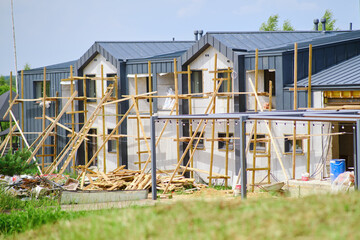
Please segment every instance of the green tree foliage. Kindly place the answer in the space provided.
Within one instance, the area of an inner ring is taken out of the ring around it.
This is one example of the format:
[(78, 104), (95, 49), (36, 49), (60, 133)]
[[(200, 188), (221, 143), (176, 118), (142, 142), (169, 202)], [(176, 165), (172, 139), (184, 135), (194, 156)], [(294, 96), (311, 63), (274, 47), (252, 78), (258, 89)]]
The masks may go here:
[[(278, 26), (279, 24), (279, 15), (277, 14), (273, 15), (272, 15), (268, 18), (267, 22), (262, 23), (260, 29), (258, 30), (263, 31), (277, 31), (281, 30)], [(295, 30), (293, 26), (291, 25), (290, 20), (285, 20), (282, 27), (282, 32), (283, 31), (293, 31)]]
[(0, 76), (0, 95), (1, 95), (6, 92), (10, 90), (10, 88), (7, 82), (6, 83), (6, 78), (4, 76)]
[(295, 30), (293, 26), (291, 24), (289, 20), (285, 20), (283, 24), (283, 31), (294, 31)]
[(30, 64), (28, 63), (27, 62), (24, 66), (24, 70), (30, 70), (31, 68)]
[(26, 149), (21, 149), (23, 150), (16, 151), (13, 155), (10, 150), (6, 155), (0, 158), (0, 174), (10, 176), (24, 174), (35, 174), (37, 170), (36, 164), (37, 163), (33, 162), (29, 164), (27, 162), (28, 158), (31, 156), (31, 152)]
[[(326, 30), (331, 31), (335, 30), (339, 30), (340, 29), (335, 27), (336, 19), (335, 20), (333, 14), (331, 10), (327, 9), (324, 14), (322, 18), (325, 18), (326, 20), (325, 27), (326, 25)], [(322, 25), (320, 22), (319, 26), (319, 30), (322, 31), (323, 29), (322, 30)]]
[(275, 15), (273, 15), (268, 18), (267, 22), (262, 23), (260, 29), (258, 30), (263, 31), (277, 31), (278, 29), (279, 15), (277, 14)]

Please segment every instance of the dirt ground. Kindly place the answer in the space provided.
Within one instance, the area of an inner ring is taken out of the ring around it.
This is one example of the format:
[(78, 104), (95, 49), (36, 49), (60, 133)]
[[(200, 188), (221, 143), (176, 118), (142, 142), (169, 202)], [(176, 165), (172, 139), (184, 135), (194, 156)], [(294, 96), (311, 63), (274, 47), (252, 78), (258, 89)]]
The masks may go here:
[[(223, 201), (230, 200), (236, 198), (240, 199), (240, 196), (234, 197), (232, 190), (217, 190), (213, 188), (203, 188), (203, 189), (190, 193), (180, 192), (176, 192), (163, 196), (158, 193), (158, 200), (153, 202), (151, 192), (148, 196), (148, 199), (142, 200), (133, 201), (111, 202), (103, 203), (85, 204), (81, 204), (63, 205), (60, 207), (64, 210), (74, 211), (95, 210), (115, 208), (124, 208), (134, 206), (149, 206), (157, 204), (166, 204), (173, 203), (177, 201), (185, 201), (204, 200), (209, 201), (222, 199)], [(253, 193), (251, 192), (247, 194), (247, 198), (260, 198), (269, 197), (270, 195), (265, 192), (260, 192), (258, 191)]]

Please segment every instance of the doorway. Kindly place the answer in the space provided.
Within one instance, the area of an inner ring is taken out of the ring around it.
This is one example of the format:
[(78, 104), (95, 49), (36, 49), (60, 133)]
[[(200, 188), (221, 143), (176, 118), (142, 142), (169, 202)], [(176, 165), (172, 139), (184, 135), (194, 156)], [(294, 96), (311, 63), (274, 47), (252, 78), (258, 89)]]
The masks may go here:
[(354, 167), (354, 147), (353, 130), (353, 126), (348, 123), (341, 123), (341, 122), (337, 124), (334, 124), (334, 132), (339, 132), (344, 134), (338, 135), (334, 135), (333, 138), (332, 159), (345, 159), (346, 169), (346, 171), (353, 171)]

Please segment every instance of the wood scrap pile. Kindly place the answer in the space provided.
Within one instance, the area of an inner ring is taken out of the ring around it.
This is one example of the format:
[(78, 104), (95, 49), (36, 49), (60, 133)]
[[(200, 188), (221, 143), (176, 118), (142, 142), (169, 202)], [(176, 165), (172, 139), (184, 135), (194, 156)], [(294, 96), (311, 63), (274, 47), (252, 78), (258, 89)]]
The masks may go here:
[[(88, 185), (82, 188), (84, 190), (105, 190), (109, 191), (116, 190), (137, 190), (150, 189), (152, 185), (151, 174), (143, 173), (139, 170), (131, 170), (125, 169), (124, 170), (125, 166), (121, 166), (116, 169), (106, 174), (104, 172), (96, 171), (96, 172), (89, 169), (85, 169), (90, 172), (85, 174), (86, 178), (89, 182), (86, 181)], [(194, 188), (201, 189), (206, 185), (200, 184), (196, 184), (194, 178), (186, 178), (183, 176), (179, 175), (174, 177), (168, 189), (170, 191), (182, 191), (189, 188)], [(162, 174), (157, 174), (157, 190), (164, 190), (169, 182), (171, 176)]]
[(140, 171), (137, 171), (125, 169), (125, 165), (123, 165), (110, 172), (106, 174), (103, 172), (97, 171), (97, 172), (87, 169), (91, 174), (85, 174), (86, 178), (89, 182), (89, 185), (85, 186), (82, 190), (109, 190), (107, 191), (116, 190), (125, 190), (134, 180), (136, 176), (140, 174)]

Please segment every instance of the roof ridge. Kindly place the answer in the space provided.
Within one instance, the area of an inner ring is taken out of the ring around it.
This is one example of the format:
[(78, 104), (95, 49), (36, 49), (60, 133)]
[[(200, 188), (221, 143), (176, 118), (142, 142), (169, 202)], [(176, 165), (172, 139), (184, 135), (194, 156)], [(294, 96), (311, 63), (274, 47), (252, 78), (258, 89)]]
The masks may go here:
[(221, 31), (207, 32), (207, 34), (244, 34), (257, 33), (261, 34), (272, 33), (320, 33), (326, 33), (343, 32), (347, 32), (360, 31), (360, 30), (346, 30), (328, 31), (323, 31), (305, 30), (302, 30), (298, 31), (229, 31), (231, 32)]
[(95, 43), (194, 43), (197, 41), (189, 41), (191, 40), (185, 41), (187, 40), (181, 41), (174, 41), (168, 40), (170, 41), (95, 41)]

